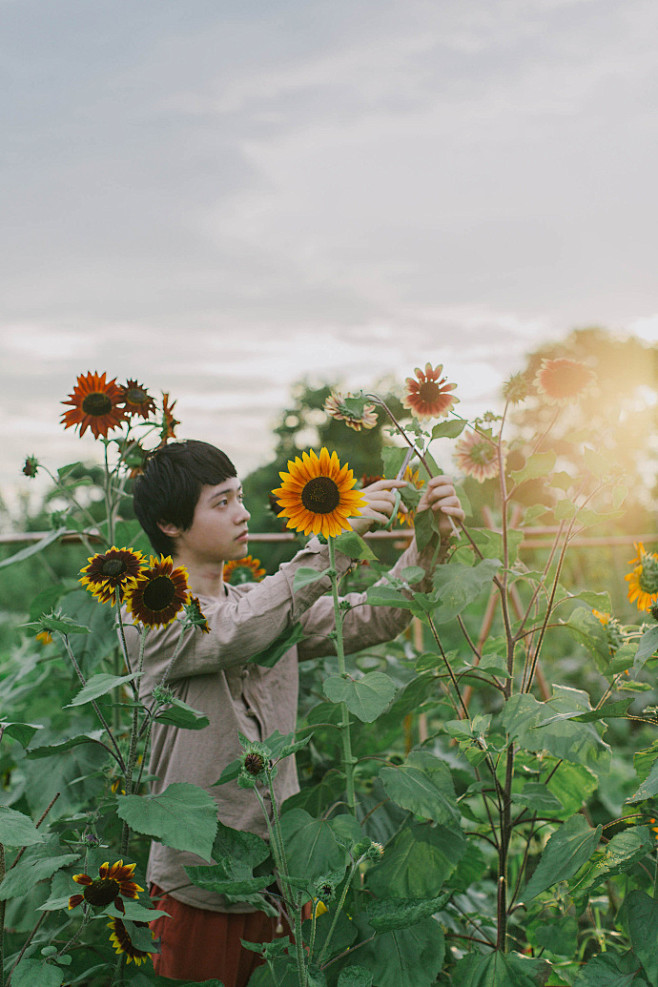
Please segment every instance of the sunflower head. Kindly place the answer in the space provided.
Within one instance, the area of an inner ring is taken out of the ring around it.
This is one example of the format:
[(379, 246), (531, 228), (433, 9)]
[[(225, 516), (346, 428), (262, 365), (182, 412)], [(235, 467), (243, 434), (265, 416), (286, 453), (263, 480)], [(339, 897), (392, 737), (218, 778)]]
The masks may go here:
[(362, 394), (355, 397), (349, 392), (344, 396), (338, 392), (334, 392), (325, 400), (324, 410), (329, 416), (335, 419), (344, 421), (346, 425), (356, 431), (360, 431), (362, 427), (369, 430), (377, 424), (377, 415), (375, 409), (375, 405), (366, 401)]
[(628, 592), (628, 598), (631, 603), (635, 602), (639, 611), (648, 611), (658, 599), (658, 554), (646, 552), (642, 543), (638, 541), (635, 545), (637, 556), (629, 562), (634, 567), (624, 578), (629, 583)]
[(443, 376), (443, 365), (438, 365), (434, 369), (429, 361), (423, 370), (419, 368), (415, 369), (416, 378), (406, 377), (407, 392), (404, 399), (403, 406), (409, 409), (418, 419), (426, 419), (446, 416), (459, 399), (451, 393), (458, 386), (453, 383), (447, 383), (447, 377)]
[[(138, 947), (131, 936), (131, 925), (137, 930), (144, 928), (148, 930), (148, 923), (142, 922), (127, 923), (117, 917), (113, 917), (106, 926), (112, 930), (110, 941), (117, 953), (125, 955), (127, 963), (134, 962), (137, 967), (146, 961), (153, 954)], [(149, 930), (152, 939), (156, 939), (154, 930)]]
[(175, 568), (171, 557), (162, 555), (159, 559), (151, 555), (149, 566), (142, 569), (134, 584), (127, 589), (125, 597), (127, 608), (135, 620), (149, 627), (165, 626), (172, 622), (190, 598), (186, 569), (182, 566)]
[(84, 886), (84, 891), (69, 898), (68, 908), (73, 909), (84, 901), (95, 907), (105, 907), (113, 902), (118, 911), (125, 912), (122, 897), (133, 899), (137, 899), (139, 892), (145, 890), (132, 880), (136, 864), (124, 865), (122, 859), (110, 866), (109, 861), (100, 865), (98, 878), (93, 878), (84, 873), (74, 875), (72, 879), (78, 884)]
[(517, 404), (523, 401), (528, 396), (529, 390), (528, 381), (526, 375), (521, 372), (517, 372), (509, 377), (503, 386), (503, 396), (505, 400), (511, 404)]
[(79, 581), (102, 603), (110, 602), (113, 607), (117, 595), (116, 591), (119, 590), (119, 597), (121, 601), (128, 587), (133, 584), (140, 573), (143, 562), (143, 556), (141, 552), (126, 548), (118, 548), (113, 546), (107, 552), (96, 555), (88, 559), (89, 564), (81, 570), (82, 576)]
[(160, 426), (160, 447), (166, 444), (169, 439), (175, 438), (175, 428), (181, 423), (172, 415), (176, 404), (176, 400), (169, 404), (169, 392), (163, 392), (162, 408)]
[(266, 574), (266, 570), (261, 567), (260, 560), (249, 555), (244, 558), (237, 560), (228, 560), (224, 563), (223, 574), (223, 581), (235, 585), (251, 582), (258, 582), (262, 580)]
[(184, 623), (189, 627), (199, 628), (202, 633), (209, 634), (210, 630), (207, 619), (203, 613), (199, 599), (191, 594), (188, 603), (184, 605), (185, 616)]
[(51, 633), (47, 630), (43, 630), (36, 634), (36, 639), (44, 646), (53, 642), (53, 638)]
[(472, 477), (481, 483), (490, 478), (497, 476), (499, 471), (498, 453), (496, 443), (489, 437), (477, 431), (473, 430), (455, 443), (455, 462), (464, 474)]
[(277, 516), (288, 518), (287, 526), (305, 534), (321, 534), (326, 537), (332, 537), (352, 528), (348, 517), (361, 515), (360, 508), (365, 506), (365, 500), (359, 492), (352, 489), (356, 482), (348, 464), (341, 465), (335, 452), (330, 453), (323, 446), (319, 456), (312, 450), (288, 463), (288, 473), (280, 472), (282, 486), (272, 491), (283, 508)]
[(106, 382), (106, 373), (101, 374), (89, 372), (85, 375), (79, 375), (73, 391), (62, 404), (73, 406), (62, 414), (62, 422), (65, 428), (77, 425), (81, 427), (78, 435), (82, 436), (89, 427), (95, 438), (106, 437), (110, 429), (120, 427), (125, 419), (125, 411), (122, 406), (123, 396), (123, 389), (116, 384), (116, 379)]
[(25, 475), (33, 479), (37, 474), (40, 465), (36, 457), (27, 455), (22, 471)]
[(129, 379), (125, 385), (121, 388), (122, 394), (122, 402), (126, 415), (131, 416), (137, 416), (147, 419), (151, 413), (155, 412), (156, 408), (155, 402), (144, 387), (135, 380)]
[(549, 359), (543, 358), (534, 380), (535, 386), (542, 395), (547, 403), (560, 406), (566, 405), (581, 398), (584, 394), (593, 388), (596, 378), (592, 370), (582, 362), (566, 358)]

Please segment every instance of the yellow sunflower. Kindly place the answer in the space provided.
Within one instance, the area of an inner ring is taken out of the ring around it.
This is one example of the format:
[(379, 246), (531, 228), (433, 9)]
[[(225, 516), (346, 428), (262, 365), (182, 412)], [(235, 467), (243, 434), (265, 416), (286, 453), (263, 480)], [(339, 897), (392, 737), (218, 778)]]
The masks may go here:
[(107, 552), (88, 558), (89, 565), (80, 570), (83, 575), (79, 581), (102, 603), (110, 602), (113, 607), (116, 597), (116, 588), (120, 590), (121, 601), (128, 586), (133, 584), (140, 574), (143, 561), (143, 554), (132, 549), (111, 547)]
[(280, 472), (282, 486), (271, 491), (278, 500), (282, 509), (278, 516), (288, 518), (287, 527), (308, 534), (321, 534), (327, 537), (336, 536), (345, 530), (351, 530), (349, 516), (359, 516), (366, 502), (361, 493), (352, 489), (356, 482), (352, 471), (346, 463), (342, 468), (335, 451), (329, 454), (327, 447), (322, 447), (319, 458), (313, 450), (288, 463), (288, 473)]
[(127, 608), (135, 620), (150, 627), (165, 626), (173, 621), (184, 606), (189, 602), (190, 596), (187, 579), (187, 572), (184, 566), (174, 567), (172, 557), (162, 555), (159, 560), (151, 555), (149, 567), (143, 569), (133, 585), (127, 588), (125, 598)]
[(424, 371), (419, 368), (415, 369), (416, 379), (410, 377), (406, 378), (407, 392), (402, 406), (411, 410), (414, 415), (420, 419), (446, 416), (459, 399), (449, 392), (455, 389), (457, 385), (453, 383), (446, 383), (448, 377), (442, 376), (444, 365), (439, 365), (434, 369), (428, 361)]
[[(417, 489), (422, 489), (424, 485), (424, 481), (420, 477), (419, 470), (413, 470), (409, 464), (405, 470), (403, 478)], [(414, 522), (415, 511), (411, 508), (405, 513), (400, 510), (397, 514), (397, 522), (413, 528)]]
[(152, 412), (155, 412), (156, 408), (155, 402), (144, 387), (135, 380), (130, 378), (122, 388), (122, 402), (126, 414), (130, 416), (138, 416), (147, 419)]
[(594, 372), (582, 362), (566, 358), (549, 359), (543, 358), (534, 380), (535, 385), (548, 403), (561, 406), (570, 403), (579, 398), (594, 385), (596, 379)]
[(145, 890), (131, 880), (135, 869), (136, 864), (124, 865), (122, 859), (110, 866), (108, 861), (99, 866), (99, 877), (95, 879), (84, 873), (74, 875), (72, 879), (76, 883), (84, 886), (84, 893), (74, 895), (69, 898), (68, 909), (73, 909), (84, 901), (94, 906), (103, 907), (113, 903), (119, 911), (125, 912), (122, 897), (133, 899), (138, 899), (138, 892)]
[(465, 475), (470, 476), (481, 483), (490, 478), (497, 476), (499, 472), (499, 465), (497, 449), (494, 442), (476, 431), (471, 431), (466, 436), (455, 443), (455, 453), (454, 458), (457, 465)]
[(237, 560), (228, 560), (224, 563), (223, 574), (223, 581), (235, 585), (250, 582), (258, 582), (262, 580), (266, 574), (266, 570), (261, 567), (260, 560), (249, 555), (244, 558)]
[(121, 405), (123, 401), (123, 389), (116, 384), (116, 379), (106, 382), (106, 373), (101, 374), (88, 372), (87, 374), (78, 376), (76, 385), (68, 400), (61, 402), (74, 406), (62, 414), (62, 422), (66, 428), (76, 425), (80, 426), (80, 436), (84, 435), (85, 431), (90, 428), (95, 438), (106, 437), (110, 429), (120, 427), (125, 418), (125, 410)]
[[(126, 963), (134, 962), (137, 967), (145, 962), (152, 954), (136, 947), (133, 942), (126, 926), (122, 920), (114, 916), (108, 924), (107, 922), (107, 927), (113, 929), (110, 937), (110, 941), (118, 954), (126, 954)], [(136, 927), (148, 928), (148, 923), (137, 921), (133, 923)], [(152, 938), (155, 938), (155, 932), (151, 930)]]
[(53, 638), (51, 633), (47, 630), (44, 630), (36, 634), (36, 639), (44, 646), (53, 642)]
[(642, 542), (635, 542), (634, 546), (636, 553), (636, 557), (628, 561), (634, 567), (624, 578), (629, 583), (628, 592), (628, 598), (631, 603), (635, 602), (639, 611), (649, 611), (658, 598), (658, 554), (646, 552)]

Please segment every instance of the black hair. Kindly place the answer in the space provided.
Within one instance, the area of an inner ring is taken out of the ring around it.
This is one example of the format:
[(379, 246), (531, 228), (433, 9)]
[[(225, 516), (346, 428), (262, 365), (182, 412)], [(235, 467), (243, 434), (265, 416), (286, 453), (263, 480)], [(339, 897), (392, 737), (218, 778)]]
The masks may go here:
[(165, 555), (171, 555), (175, 547), (172, 538), (164, 533), (157, 522), (171, 523), (185, 531), (191, 527), (196, 506), (204, 485), (216, 485), (231, 477), (237, 477), (236, 469), (230, 459), (216, 447), (200, 440), (187, 440), (166, 445), (152, 453), (148, 458), (144, 472), (136, 478), (134, 489), (134, 506), (135, 514), (156, 552)]

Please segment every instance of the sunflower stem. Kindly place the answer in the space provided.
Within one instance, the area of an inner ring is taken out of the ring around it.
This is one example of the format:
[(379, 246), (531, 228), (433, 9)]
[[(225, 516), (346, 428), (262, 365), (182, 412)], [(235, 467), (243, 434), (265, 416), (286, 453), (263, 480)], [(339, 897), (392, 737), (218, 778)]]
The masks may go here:
[[(139, 721), (139, 706), (135, 704), (133, 710), (129, 753), (125, 779), (126, 787), (126, 794), (132, 795), (137, 786), (133, 784), (133, 773), (137, 758), (138, 737), (140, 732)], [(147, 631), (145, 628), (141, 633), (137, 675), (138, 680), (143, 668)], [(127, 853), (130, 836), (130, 829), (125, 821), (122, 829), (121, 852), (122, 856)]]
[[(5, 907), (5, 902), (3, 899), (0, 903), (0, 987), (4, 987), (5, 983), (4, 970), (4, 931)], [(4, 844), (0, 843), (0, 883), (4, 879), (5, 873), (5, 851)]]
[[(339, 601), (334, 538), (330, 536), (327, 540), (329, 551), (329, 569), (332, 591), (335, 621), (335, 646), (338, 659), (339, 673), (342, 677), (347, 676), (343, 637), (342, 618)], [(352, 755), (349, 712), (346, 702), (341, 702), (342, 719), (339, 725), (343, 752), (343, 764), (346, 781), (347, 801), (351, 813), (355, 816), (356, 812), (354, 781), (354, 759)]]

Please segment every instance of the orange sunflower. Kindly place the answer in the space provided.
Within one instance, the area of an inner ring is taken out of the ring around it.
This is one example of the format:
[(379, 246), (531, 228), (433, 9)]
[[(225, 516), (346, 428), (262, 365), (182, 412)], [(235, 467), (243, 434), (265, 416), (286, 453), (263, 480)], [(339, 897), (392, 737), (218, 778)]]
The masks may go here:
[(544, 358), (534, 379), (535, 385), (548, 403), (560, 406), (565, 405), (576, 400), (593, 387), (596, 379), (595, 373), (582, 362), (566, 358), (548, 359)]
[(349, 516), (360, 516), (360, 508), (365, 506), (365, 500), (359, 491), (353, 491), (356, 481), (347, 464), (342, 467), (335, 452), (329, 454), (327, 447), (322, 447), (319, 458), (313, 450), (288, 463), (288, 473), (280, 472), (282, 486), (271, 491), (277, 497), (282, 509), (278, 516), (288, 518), (287, 527), (308, 534), (321, 534), (327, 537), (333, 537), (345, 530), (351, 530)]
[(95, 438), (106, 437), (110, 429), (120, 427), (125, 418), (125, 410), (121, 405), (123, 401), (123, 389), (116, 385), (116, 378), (106, 383), (106, 373), (101, 374), (88, 372), (87, 374), (78, 376), (76, 385), (68, 400), (60, 402), (74, 406), (62, 414), (62, 422), (66, 428), (76, 425), (80, 426), (80, 436), (84, 435), (85, 431), (90, 428)]
[(338, 392), (334, 392), (325, 399), (324, 411), (331, 417), (337, 420), (343, 420), (347, 426), (358, 432), (361, 428), (370, 429), (377, 424), (377, 415), (374, 404), (367, 403), (361, 398), (356, 398), (349, 392), (344, 396)]
[(116, 597), (116, 590), (120, 589), (120, 600), (122, 600), (128, 586), (132, 585), (140, 574), (142, 568), (143, 556), (141, 552), (132, 549), (111, 547), (107, 552), (88, 558), (89, 565), (80, 570), (83, 575), (79, 581), (102, 603), (110, 602), (113, 607)]
[(129, 379), (126, 384), (122, 387), (122, 401), (125, 412), (128, 416), (138, 416), (147, 419), (151, 413), (155, 412), (156, 408), (155, 402), (143, 386), (133, 379)]
[(44, 646), (53, 642), (53, 638), (51, 633), (47, 630), (44, 630), (36, 634), (35, 639), (39, 641)]
[(499, 472), (499, 465), (497, 448), (494, 442), (490, 439), (476, 431), (472, 431), (455, 443), (455, 462), (464, 474), (472, 477), (481, 483), (490, 478), (497, 476)]
[(634, 544), (636, 552), (636, 557), (628, 561), (634, 567), (624, 578), (629, 583), (628, 592), (628, 598), (631, 603), (635, 602), (639, 611), (649, 611), (658, 598), (658, 554), (646, 552), (642, 542), (638, 542)]
[[(109, 923), (107, 923), (107, 927), (113, 929), (110, 937), (110, 941), (118, 954), (126, 954), (126, 963), (134, 962), (137, 967), (146, 961), (153, 954), (138, 948), (134, 944), (125, 923), (117, 917), (113, 917)], [(132, 924), (139, 928), (148, 928), (148, 923), (136, 921)], [(155, 932), (150, 929), (152, 938), (155, 939)]]
[(223, 581), (235, 585), (250, 582), (258, 582), (262, 580), (266, 574), (266, 570), (261, 567), (260, 560), (249, 555), (244, 558), (237, 560), (228, 560), (224, 563), (223, 574)]
[(433, 368), (428, 361), (424, 371), (419, 368), (415, 369), (416, 379), (410, 377), (406, 378), (407, 392), (403, 403), (404, 407), (410, 409), (415, 416), (421, 419), (446, 416), (459, 400), (456, 396), (450, 393), (457, 385), (453, 383), (446, 383), (448, 377), (442, 376), (443, 364)]
[(121, 898), (138, 899), (138, 892), (145, 890), (131, 880), (135, 869), (136, 864), (124, 865), (122, 859), (110, 866), (108, 861), (99, 866), (99, 877), (95, 879), (84, 873), (73, 875), (73, 881), (86, 887), (83, 893), (72, 895), (69, 899), (68, 907), (70, 911), (84, 901), (94, 906), (103, 907), (113, 903), (119, 911), (126, 912)]
[(126, 590), (125, 599), (128, 610), (135, 620), (150, 627), (165, 626), (173, 621), (190, 598), (186, 569), (182, 566), (175, 568), (171, 557), (162, 555), (159, 560), (151, 555), (149, 567), (143, 568), (135, 582)]

